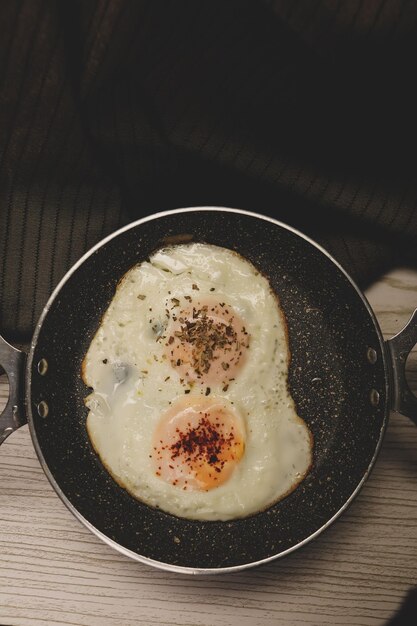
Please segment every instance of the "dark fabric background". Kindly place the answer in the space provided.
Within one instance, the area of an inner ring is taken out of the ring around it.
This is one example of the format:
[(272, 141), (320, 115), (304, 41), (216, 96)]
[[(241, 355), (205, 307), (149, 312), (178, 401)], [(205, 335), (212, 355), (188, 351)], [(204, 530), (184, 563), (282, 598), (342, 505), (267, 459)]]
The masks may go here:
[(396, 264), (415, 264), (417, 256), (417, 183), (415, 173), (416, 119), (415, 74), (417, 38), (417, 4), (404, 0), (332, 0), (227, 1), (89, 0), (85, 1), (13, 0), (0, 2), (0, 331), (11, 340), (27, 341), (52, 288), (77, 258), (104, 235), (139, 216), (175, 207), (208, 204), (238, 207), (273, 215), (313, 236), (335, 255), (362, 287)]

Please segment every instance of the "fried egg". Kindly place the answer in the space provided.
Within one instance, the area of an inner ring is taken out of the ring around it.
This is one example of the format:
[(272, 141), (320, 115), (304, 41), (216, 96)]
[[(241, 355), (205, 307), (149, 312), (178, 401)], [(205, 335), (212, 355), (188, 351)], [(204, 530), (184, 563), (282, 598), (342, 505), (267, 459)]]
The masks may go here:
[(305, 422), (298, 415), (287, 384), (290, 355), (285, 317), (267, 279), (246, 259), (226, 248), (200, 243), (173, 245), (160, 250), (124, 274), (83, 361), (82, 374), (85, 384), (93, 390), (85, 401), (88, 409), (87, 430), (92, 445), (111, 476), (134, 497), (151, 506), (180, 517), (201, 520), (228, 520), (247, 516), (265, 509), (290, 493), (307, 474), (312, 463), (312, 436)]

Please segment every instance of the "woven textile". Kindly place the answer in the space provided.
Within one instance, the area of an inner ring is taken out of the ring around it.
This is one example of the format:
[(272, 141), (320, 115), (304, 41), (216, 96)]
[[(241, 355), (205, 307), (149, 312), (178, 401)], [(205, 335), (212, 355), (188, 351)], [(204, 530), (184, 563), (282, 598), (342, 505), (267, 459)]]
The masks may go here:
[(322, 243), (363, 287), (395, 264), (416, 264), (417, 236), (415, 155), (417, 110), (414, 84), (417, 37), (417, 4), (401, 0), (341, 0), (221, 1), (97, 0), (62, 2), (47, 0), (3, 0), (0, 7), (0, 331), (11, 340), (27, 341), (52, 289), (70, 266), (94, 243), (118, 227), (144, 215), (181, 206), (210, 205), (238, 207), (271, 215), (300, 229)]

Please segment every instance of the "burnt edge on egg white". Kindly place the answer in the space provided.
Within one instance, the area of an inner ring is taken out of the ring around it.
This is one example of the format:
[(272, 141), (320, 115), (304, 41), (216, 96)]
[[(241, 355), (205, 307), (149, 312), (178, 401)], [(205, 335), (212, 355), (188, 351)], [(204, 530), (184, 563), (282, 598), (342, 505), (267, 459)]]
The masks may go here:
[[(94, 340), (102, 324), (105, 315), (118, 290), (125, 280), (127, 275), (131, 270), (145, 262), (149, 262), (151, 257), (158, 252), (164, 251), (182, 245), (186, 245), (194, 243), (202, 244), (227, 250), (250, 265), (256, 270), (256, 274), (262, 276), (266, 279), (269, 289), (275, 300), (282, 320), (286, 339), (286, 348), (289, 372), (292, 357), (290, 347), (290, 338), (287, 319), (280, 302), (279, 296), (272, 287), (269, 276), (236, 250), (217, 245), (201, 240), (195, 240), (192, 234), (185, 233), (165, 237), (159, 245), (154, 248), (146, 258), (132, 265), (118, 280), (112, 297), (107, 308), (100, 317), (100, 321), (88, 347), (87, 351)], [(144, 506), (175, 518), (184, 519), (192, 523), (229, 524), (235, 520), (248, 519), (256, 516), (266, 511), (287, 497), (297, 489), (311, 471), (314, 465), (314, 436), (306, 421), (298, 414), (298, 410), (290, 389), (287, 375), (285, 383), (287, 391), (294, 405), (297, 420), (303, 423), (308, 430), (311, 455), (311, 461), (306, 470), (288, 490), (277, 499), (255, 512), (225, 520), (199, 520), (172, 514), (157, 506), (151, 506), (129, 490), (125, 483), (114, 475), (98, 451), (91, 436), (86, 422), (85, 426), (90, 444), (95, 454), (103, 467), (116, 484)], [(81, 379), (90, 392), (95, 390), (87, 384), (85, 378), (85, 353), (81, 366)], [(84, 400), (85, 405), (88, 396)]]

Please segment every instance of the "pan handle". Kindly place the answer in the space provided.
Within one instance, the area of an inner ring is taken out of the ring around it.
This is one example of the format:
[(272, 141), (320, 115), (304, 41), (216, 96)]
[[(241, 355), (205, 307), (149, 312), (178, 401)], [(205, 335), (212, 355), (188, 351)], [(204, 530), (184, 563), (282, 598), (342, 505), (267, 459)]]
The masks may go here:
[(0, 415), (0, 445), (14, 431), (27, 422), (24, 406), (24, 371), (26, 359), (26, 354), (12, 346), (0, 335), (0, 364), (4, 369), (8, 377), (9, 385), (9, 396), (7, 404), (4, 410)]
[(417, 398), (410, 389), (407, 382), (405, 372), (405, 367), (407, 358), (412, 349), (417, 344), (417, 308), (412, 315), (409, 321), (401, 331), (386, 342), (391, 359), (393, 378), (393, 392), (392, 409), (404, 415), (409, 417), (417, 424)]

